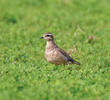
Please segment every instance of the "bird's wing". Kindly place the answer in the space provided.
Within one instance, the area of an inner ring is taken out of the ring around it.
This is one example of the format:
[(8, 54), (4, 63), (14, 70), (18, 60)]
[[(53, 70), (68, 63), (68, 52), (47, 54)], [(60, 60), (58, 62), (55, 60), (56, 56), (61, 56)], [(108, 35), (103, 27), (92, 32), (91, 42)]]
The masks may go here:
[(67, 61), (71, 61), (73, 59), (62, 49), (57, 47), (57, 50), (62, 54), (69, 60)]
[(67, 53), (62, 49), (58, 47), (57, 46), (57, 50), (67, 58), (67, 60), (73, 63), (80, 65), (80, 63), (76, 61), (72, 58), (70, 57), (68, 53)]

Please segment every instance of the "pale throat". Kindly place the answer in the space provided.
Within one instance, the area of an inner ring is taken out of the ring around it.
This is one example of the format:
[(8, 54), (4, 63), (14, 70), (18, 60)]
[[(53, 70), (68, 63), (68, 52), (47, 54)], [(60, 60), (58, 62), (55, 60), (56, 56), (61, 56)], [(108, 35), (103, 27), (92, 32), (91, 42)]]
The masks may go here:
[(53, 49), (54, 49), (54, 48), (56, 44), (55, 44), (54, 40), (50, 40), (46, 42), (46, 49), (50, 50)]

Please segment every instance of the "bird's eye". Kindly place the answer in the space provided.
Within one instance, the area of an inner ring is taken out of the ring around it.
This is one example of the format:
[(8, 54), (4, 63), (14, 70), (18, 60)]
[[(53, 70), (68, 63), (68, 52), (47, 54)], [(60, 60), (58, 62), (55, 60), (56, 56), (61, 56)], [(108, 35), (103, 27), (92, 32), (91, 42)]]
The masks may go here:
[(46, 35), (48, 37), (51, 35)]

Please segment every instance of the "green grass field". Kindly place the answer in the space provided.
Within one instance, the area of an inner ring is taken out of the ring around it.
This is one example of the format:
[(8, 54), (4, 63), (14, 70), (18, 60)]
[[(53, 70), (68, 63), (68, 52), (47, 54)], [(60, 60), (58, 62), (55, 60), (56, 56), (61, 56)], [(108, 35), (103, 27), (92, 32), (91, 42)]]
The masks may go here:
[[(0, 100), (110, 100), (110, 0), (50, 0), (0, 0)], [(71, 56), (81, 63), (81, 66), (74, 65), (62, 66), (56, 66), (51, 64), (46, 61), (44, 57), (45, 45), (45, 41), (39, 38), (46, 32), (51, 32), (54, 34), (56, 43), (62, 48), (68, 52), (73, 49), (73, 52)], [(88, 43), (88, 36), (95, 36), (94, 40)]]

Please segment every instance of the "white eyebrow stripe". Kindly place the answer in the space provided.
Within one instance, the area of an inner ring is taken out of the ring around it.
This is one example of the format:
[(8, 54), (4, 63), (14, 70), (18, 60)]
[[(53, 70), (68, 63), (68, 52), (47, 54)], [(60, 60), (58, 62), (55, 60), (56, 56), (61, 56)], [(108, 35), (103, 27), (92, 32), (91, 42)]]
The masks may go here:
[(49, 35), (47, 36), (54, 36), (51, 34), (46, 34), (45, 36)]
[(53, 35), (51, 34), (45, 34), (48, 35)]

